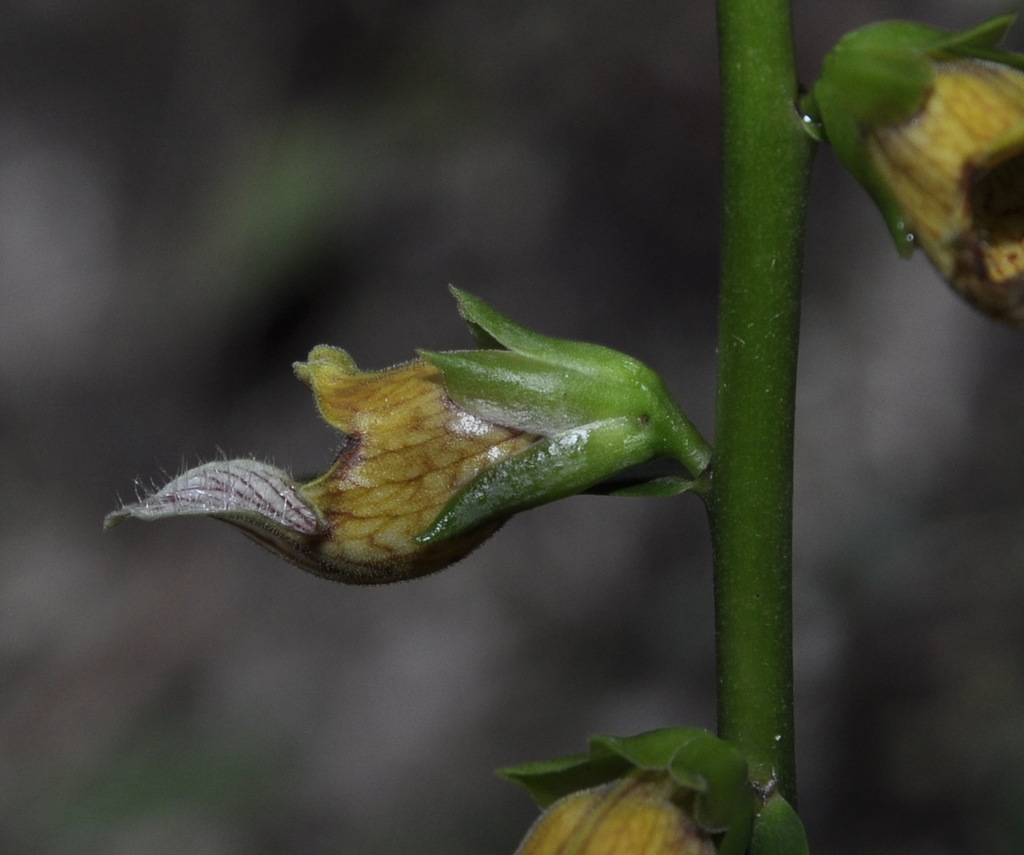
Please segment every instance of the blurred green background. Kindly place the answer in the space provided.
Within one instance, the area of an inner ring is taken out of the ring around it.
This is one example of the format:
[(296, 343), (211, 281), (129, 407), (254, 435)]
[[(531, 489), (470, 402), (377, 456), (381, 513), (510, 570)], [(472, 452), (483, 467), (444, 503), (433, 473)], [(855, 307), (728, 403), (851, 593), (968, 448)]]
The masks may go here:
[[(439, 576), (383, 589), (342, 588), (301, 573), (209, 520), (127, 525), (102, 536), (102, 515), (168, 473), (218, 455), (255, 455), (304, 474), (324, 469), (338, 445), (289, 367), (319, 342), (345, 346), (365, 369), (471, 343), (445, 287), (454, 282), (536, 330), (613, 345), (659, 368), (696, 423), (712, 434), (719, 208), (717, 75), (711, 0), (498, 3), (276, 0), (258, 2), (13, 0), (2, 9), (0, 96), (0, 852), (16, 855), (207, 853), (509, 853), (537, 813), (525, 795), (491, 775), (494, 767), (578, 751), (590, 732), (631, 733), (668, 724), (715, 726), (709, 543), (697, 500), (576, 498), (517, 518), (472, 557)], [(963, 306), (920, 259), (900, 261), (866, 196), (824, 150), (817, 160), (809, 233), (796, 484), (796, 659), (801, 806), (816, 853), (1008, 853), (1024, 851), (1024, 444), (1024, 334), (995, 326)], [(912, 17), (952, 29), (1008, 10), (1005, 2), (796, 2), (801, 75), (810, 83), (826, 50), (844, 31), (882, 17)]]

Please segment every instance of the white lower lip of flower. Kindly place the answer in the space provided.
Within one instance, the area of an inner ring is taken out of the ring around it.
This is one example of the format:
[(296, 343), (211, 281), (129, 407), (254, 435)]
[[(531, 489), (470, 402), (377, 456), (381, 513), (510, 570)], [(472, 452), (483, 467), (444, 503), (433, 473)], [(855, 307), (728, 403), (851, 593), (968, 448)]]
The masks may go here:
[(256, 460), (241, 459), (210, 462), (186, 471), (160, 489), (132, 504), (126, 505), (106, 517), (103, 527), (108, 528), (127, 518), (150, 520), (192, 515), (251, 514), (301, 535), (315, 535), (321, 526), (314, 511), (296, 490), (296, 486), (284, 471)]

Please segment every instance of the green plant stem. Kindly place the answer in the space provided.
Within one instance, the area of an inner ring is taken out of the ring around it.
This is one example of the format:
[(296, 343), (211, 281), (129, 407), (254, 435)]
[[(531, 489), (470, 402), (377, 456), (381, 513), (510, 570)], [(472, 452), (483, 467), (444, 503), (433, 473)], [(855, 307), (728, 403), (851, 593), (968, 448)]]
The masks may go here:
[(707, 497), (714, 553), (719, 732), (747, 754), (754, 783), (765, 789), (775, 783), (786, 799), (796, 803), (792, 674), (791, 549), (793, 428), (805, 201), (813, 148), (794, 106), (797, 91), (788, 0), (718, 0), (724, 143), (724, 209), (716, 431), (711, 488)]

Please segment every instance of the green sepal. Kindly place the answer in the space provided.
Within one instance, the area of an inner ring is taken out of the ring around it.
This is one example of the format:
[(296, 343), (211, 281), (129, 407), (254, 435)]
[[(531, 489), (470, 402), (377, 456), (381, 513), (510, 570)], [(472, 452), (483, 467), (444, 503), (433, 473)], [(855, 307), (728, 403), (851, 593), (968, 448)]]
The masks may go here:
[(629, 737), (599, 735), (591, 738), (589, 753), (503, 769), (498, 774), (524, 786), (543, 808), (573, 792), (611, 782), (633, 771), (666, 771), (680, 789), (691, 794), (694, 820), (709, 833), (725, 833), (719, 852), (741, 853), (745, 847), (753, 814), (754, 794), (749, 782), (746, 760), (736, 747), (699, 728), (664, 728)]
[(583, 492), (588, 495), (632, 497), (649, 496), (668, 497), (691, 491), (702, 495), (710, 485), (710, 473), (705, 473), (694, 480), (679, 462), (669, 457), (659, 457), (636, 466), (621, 470)]
[(905, 121), (923, 106), (934, 77), (932, 62), (916, 47), (907, 46), (912, 34), (929, 29), (902, 22), (888, 22), (871, 26), (845, 36), (825, 59), (821, 76), (802, 105), (803, 111), (815, 121), (843, 164), (867, 190), (878, 206), (901, 255), (908, 256), (914, 247), (913, 237), (898, 206), (869, 160), (863, 141), (864, 128)]
[(699, 492), (702, 487), (702, 481), (679, 476), (663, 476), (642, 480), (620, 486), (615, 486), (613, 481), (600, 483), (584, 492), (593, 495), (601, 495), (621, 497), (669, 497), (690, 491)]
[[(687, 727), (672, 727), (658, 729), (627, 737), (596, 735), (589, 740), (590, 750), (585, 753), (510, 767), (498, 771), (501, 776), (514, 781), (528, 790), (542, 807), (581, 788), (577, 782), (586, 779), (588, 786), (595, 786), (612, 781), (633, 770), (648, 771), (666, 770), (681, 787), (703, 794), (715, 787), (734, 785), (733, 773), (737, 760), (744, 773), (742, 783), (746, 783), (746, 763), (738, 749), (701, 728)], [(719, 754), (727, 757), (728, 775), (718, 775)], [(699, 747), (697, 751), (684, 752), (682, 761), (676, 762), (677, 755), (692, 744)]]
[(891, 21), (875, 23), (845, 35), (825, 58), (820, 78), (800, 104), (811, 136), (824, 136), (848, 170), (862, 183), (878, 206), (901, 255), (910, 255), (915, 245), (902, 212), (870, 162), (862, 140), (865, 130), (908, 121), (923, 107), (933, 83), (935, 61), (964, 57), (988, 60), (1024, 69), (1024, 57), (995, 49), (1014, 20), (1013, 15), (997, 17), (965, 32), (950, 32), (907, 21)]
[(663, 455), (677, 459), (695, 476), (704, 471), (710, 461), (711, 447), (677, 405), (659, 375), (635, 359), (601, 346), (544, 337), (543, 354), (534, 342), (527, 350), (485, 350), (442, 352), (420, 351), (421, 356), (443, 372), (446, 393), (460, 407), (487, 421), (547, 437), (572, 428), (622, 418), (632, 419), (644, 433), (649, 450), (646, 460)]
[(753, 791), (748, 782), (748, 766), (745, 758), (734, 746), (704, 731), (699, 731), (681, 745), (671, 760), (669, 770), (678, 781), (684, 775), (700, 774), (706, 782), (695, 805), (695, 818), (704, 828), (716, 831), (724, 831), (731, 827), (738, 817), (752, 815)]
[(591, 374), (599, 375), (608, 367), (619, 369), (622, 365), (630, 363), (638, 369), (649, 371), (639, 362), (612, 349), (599, 345), (556, 338), (532, 331), (520, 325), (472, 294), (450, 286), (451, 291), (457, 302), (460, 313), (467, 322), (477, 341), (488, 349), (499, 347), (543, 360), (552, 364)]
[(498, 775), (523, 787), (541, 808), (546, 808), (562, 797), (571, 793), (593, 788), (617, 779), (628, 773), (633, 767), (623, 758), (614, 754), (608, 754), (602, 757), (594, 757), (589, 752), (563, 758), (541, 761), (504, 768), (498, 771)]
[(462, 314), (484, 350), (439, 353), (422, 350), (421, 355), (444, 372), (446, 391), (457, 404), (487, 420), (545, 435), (573, 426), (630, 414), (661, 424), (666, 445), (674, 445), (673, 432), (680, 428), (680, 421), (686, 422), (659, 375), (641, 362), (618, 351), (600, 345), (550, 337), (524, 328), (471, 294), (452, 288)]
[[(694, 740), (706, 737), (722, 742), (705, 730), (691, 727), (672, 727), (658, 729), (627, 737), (620, 737), (609, 735), (595, 735), (590, 739), (591, 756), (599, 758), (607, 754), (615, 755), (627, 761), (631, 767), (645, 771), (672, 770), (673, 760), (681, 749)], [(706, 792), (706, 782), (700, 774), (686, 769), (681, 776), (673, 772), (673, 778), (685, 787), (702, 792)]]
[[(474, 296), (453, 288), (460, 310), (484, 350), (421, 353), (422, 357), (441, 371), (446, 394), (457, 406), (481, 419), (539, 437), (531, 447), (481, 473), (452, 497), (432, 524), (415, 539), (427, 543), (458, 536), (481, 525), (548, 502), (586, 491), (611, 495), (673, 495), (692, 489), (710, 461), (711, 447), (675, 403), (659, 375), (636, 359), (603, 346), (554, 338), (527, 330)], [(683, 464), (692, 477), (644, 478), (613, 486), (600, 486), (618, 473), (659, 458), (671, 458)]]
[(749, 855), (809, 855), (809, 847), (802, 823), (792, 806), (777, 792), (771, 795), (754, 820), (750, 843)]
[(485, 420), (527, 432), (547, 436), (577, 426), (642, 407), (643, 401), (633, 401), (632, 389), (611, 383), (603, 383), (592, 375), (578, 370), (568, 371), (560, 365), (531, 355), (505, 350), (478, 350), (451, 352), (419, 352), (425, 359), (443, 372), (446, 392), (459, 406)]
[(453, 537), (471, 531), (488, 522), (587, 490), (619, 470), (644, 462), (652, 457), (649, 432), (636, 419), (620, 418), (571, 429), (540, 440), (522, 452), (481, 473), (449, 501), (429, 528), (415, 538), (419, 543), (427, 543)]
[(969, 30), (951, 33), (939, 30), (933, 30), (937, 34), (935, 42), (928, 48), (936, 56), (944, 52), (960, 56), (982, 56), (993, 54), (1000, 58), (994, 61), (1005, 62), (1009, 60), (1019, 62), (1024, 59), (1021, 55), (1008, 52), (995, 50), (1015, 21), (1016, 15), (1006, 14), (989, 20)]
[[(449, 501), (432, 525), (416, 538), (423, 543), (454, 537), (484, 523), (584, 491), (621, 495), (674, 495), (689, 489), (710, 463), (711, 447), (678, 407), (659, 375), (636, 359), (603, 346), (554, 338), (530, 331), (468, 293), (452, 288), (461, 312), (484, 350), (420, 353), (442, 372), (446, 394), (457, 406), (484, 420), (540, 437), (533, 446), (477, 476)], [(683, 464), (691, 478), (645, 479), (605, 490), (597, 486), (623, 470), (660, 458), (671, 458)]]

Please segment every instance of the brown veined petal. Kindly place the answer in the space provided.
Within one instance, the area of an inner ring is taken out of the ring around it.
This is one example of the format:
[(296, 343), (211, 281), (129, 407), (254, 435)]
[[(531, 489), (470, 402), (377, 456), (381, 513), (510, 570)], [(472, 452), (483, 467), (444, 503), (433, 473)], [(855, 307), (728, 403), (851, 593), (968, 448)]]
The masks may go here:
[(349, 581), (380, 582), (419, 576), (441, 569), (469, 552), (496, 530), (504, 520), (496, 520), (464, 536), (423, 546), (414, 539), (430, 525), (454, 494), (484, 470), (527, 448), (537, 437), (487, 422), (459, 408), (446, 395), (440, 370), (421, 359), (378, 372), (360, 372), (345, 352), (329, 346), (315, 347), (306, 363), (296, 364), (296, 374), (311, 387), (324, 420), (344, 434), (344, 446), (326, 473), (300, 488), (300, 493), (316, 510), (327, 532), (317, 551), (329, 576), (340, 568)]

